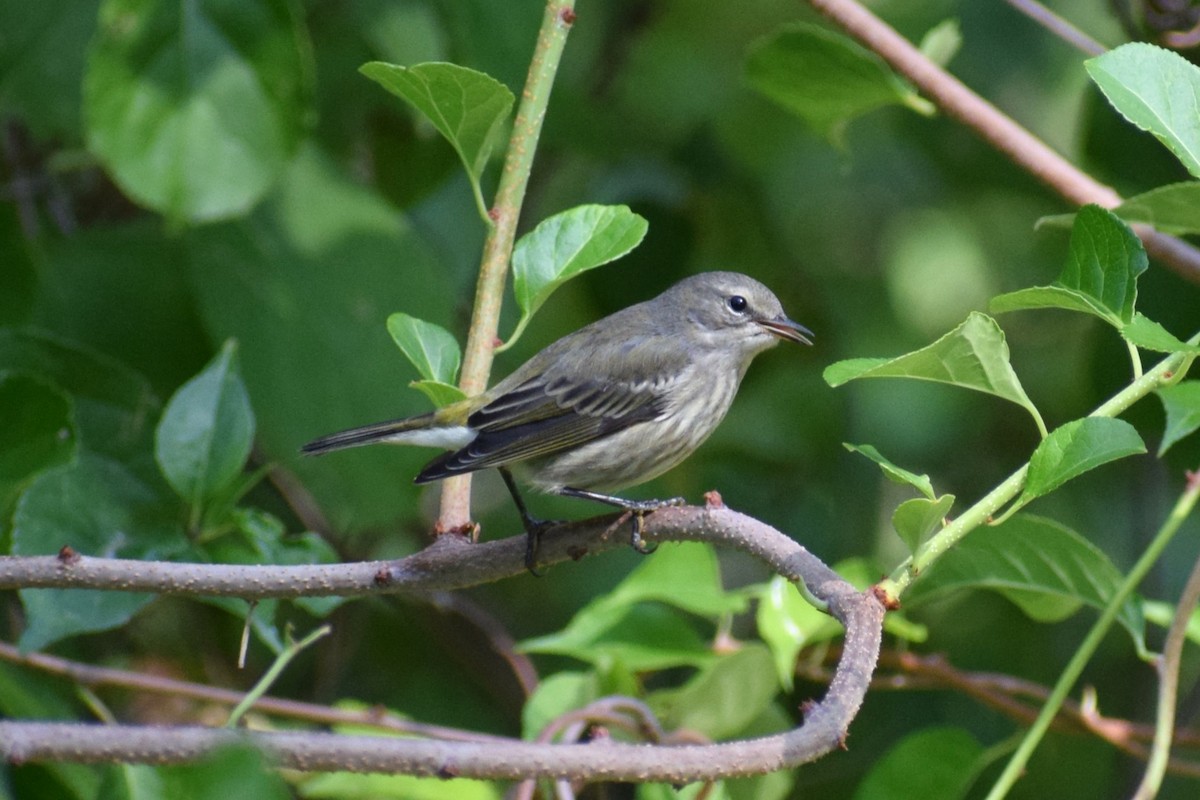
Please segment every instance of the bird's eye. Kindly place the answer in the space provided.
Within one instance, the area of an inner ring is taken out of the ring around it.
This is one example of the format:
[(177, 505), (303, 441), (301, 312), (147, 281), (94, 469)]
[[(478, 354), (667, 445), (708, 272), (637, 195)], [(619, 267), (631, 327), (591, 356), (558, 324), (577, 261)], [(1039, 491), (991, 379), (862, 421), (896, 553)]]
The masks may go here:
[(747, 300), (742, 295), (734, 295), (728, 298), (727, 303), (728, 307), (734, 312), (740, 314), (744, 312), (748, 306)]

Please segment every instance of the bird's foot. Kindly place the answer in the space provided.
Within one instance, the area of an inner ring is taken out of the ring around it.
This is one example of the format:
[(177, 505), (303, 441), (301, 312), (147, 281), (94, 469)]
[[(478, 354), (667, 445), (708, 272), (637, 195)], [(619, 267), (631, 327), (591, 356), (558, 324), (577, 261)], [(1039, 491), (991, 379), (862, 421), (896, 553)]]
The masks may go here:
[(537, 567), (542, 533), (563, 523), (559, 520), (543, 520), (525, 515), (523, 521), (527, 537), (524, 564), (529, 573), (536, 577), (542, 577), (544, 573), (538, 571)]
[(631, 513), (632, 525), (630, 544), (638, 553), (645, 554), (653, 553), (657, 546), (648, 545), (642, 538), (645, 514), (664, 508), (685, 505), (687, 501), (682, 497), (648, 500), (631, 500), (597, 492), (569, 487), (564, 487), (556, 490), (557, 494), (600, 502)]
[(644, 541), (642, 535), (644, 528), (644, 518), (646, 514), (664, 508), (682, 506), (687, 502), (682, 496), (663, 500), (625, 501), (627, 510), (631, 512), (631, 520), (632, 526), (630, 544), (633, 549), (640, 554), (645, 555), (651, 554), (657, 550), (657, 544), (650, 544)]

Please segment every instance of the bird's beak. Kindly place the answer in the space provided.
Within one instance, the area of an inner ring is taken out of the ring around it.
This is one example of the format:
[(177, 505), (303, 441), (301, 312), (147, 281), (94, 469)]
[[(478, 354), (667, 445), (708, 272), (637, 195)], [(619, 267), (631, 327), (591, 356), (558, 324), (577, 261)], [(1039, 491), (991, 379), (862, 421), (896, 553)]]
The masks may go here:
[(773, 319), (767, 319), (755, 320), (759, 325), (773, 335), (786, 340), (804, 344), (811, 345), (814, 334), (804, 326), (782, 315), (781, 315)]

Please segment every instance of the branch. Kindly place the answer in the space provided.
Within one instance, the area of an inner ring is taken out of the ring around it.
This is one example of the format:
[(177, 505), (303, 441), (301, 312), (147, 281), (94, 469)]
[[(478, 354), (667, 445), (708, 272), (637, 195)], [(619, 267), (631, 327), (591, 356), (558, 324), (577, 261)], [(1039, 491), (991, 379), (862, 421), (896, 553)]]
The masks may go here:
[(1158, 560), (1200, 498), (1200, 480), (1197, 473), (1191, 473), (1184, 489), (1172, 510), (1152, 540), (1108, 600), (1107, 604), (1067, 664), (1034, 722), (988, 794), (988, 800), (1000, 800), (1023, 774), (1030, 757), (1088, 662), (1100, 644), (1123, 604)]
[[(41, 653), (22, 653), (12, 644), (0, 641), (0, 660), (16, 664), (70, 680), (83, 687), (94, 688), (108, 686), (119, 687), (142, 693), (159, 694), (233, 707), (244, 699), (244, 692), (156, 675), (88, 664)], [(253, 704), (253, 709), (261, 713), (327, 725), (356, 725), (429, 738), (475, 741), (507, 741), (506, 737), (463, 731), (459, 729), (408, 720), (381, 707), (353, 710), (264, 695)]]
[(1006, 0), (1010, 5), (1041, 25), (1062, 40), (1089, 56), (1099, 56), (1109, 49), (1085, 33), (1035, 0)]
[[(1170, 627), (1163, 651), (1157, 664), (1160, 677), (1156, 729), (1148, 765), (1142, 780), (1133, 796), (1134, 800), (1150, 800), (1158, 796), (1169, 759), (1175, 724), (1179, 677), (1183, 648), (1187, 638), (1188, 623), (1200, 597), (1200, 560), (1196, 560), (1179, 601), (1175, 616)], [(1191, 482), (1200, 484), (1200, 473), (1193, 473), (1188, 477)]]
[[(879, 664), (880, 669), (896, 670), (893, 674), (876, 673), (870, 689), (886, 691), (919, 691), (942, 690), (957, 691), (1025, 725), (1033, 724), (1040, 706), (1050, 697), (1051, 689), (1045, 685), (1006, 674), (968, 671), (955, 667), (942, 654), (922, 655), (910, 652), (884, 650), (880, 655)], [(1152, 753), (1147, 745), (1155, 736), (1155, 727), (1128, 720), (1103, 716), (1097, 711), (1094, 696), (1085, 688), (1085, 702), (1066, 700), (1052, 723), (1052, 730), (1078, 735), (1092, 734), (1140, 761), (1148, 761)], [(1200, 763), (1172, 756), (1165, 767), (1171, 774), (1200, 778)], [(808, 663), (802, 657), (797, 674), (809, 680), (824, 682), (830, 677), (824, 665)], [(1200, 731), (1184, 728), (1174, 731), (1175, 745), (1193, 750), (1200, 748)], [(826, 656), (838, 656), (837, 648), (830, 648)]]
[[(550, 745), (521, 742), (434, 742), (314, 733), (251, 733), (193, 727), (98, 726), (66, 723), (0, 722), (0, 754), (12, 762), (59, 760), (88, 762), (175, 763), (192, 760), (233, 741), (259, 745), (282, 766), (307, 770), (350, 770), (499, 779), (543, 777), (683, 783), (772, 772), (815, 760), (844, 743), (847, 728), (863, 701), (879, 651), (884, 608), (871, 592), (859, 593), (798, 543), (766, 524), (725, 508), (685, 507), (660, 510), (646, 517), (644, 537), (648, 542), (702, 541), (750, 552), (786, 578), (802, 583), (846, 628), (843, 656), (824, 699), (806, 710), (804, 725), (788, 732), (757, 739), (714, 744), (653, 747), (604, 741), (590, 744)], [(467, 546), (460, 537), (444, 536), (424, 551), (399, 561), (312, 567), (246, 566), (148, 563), (76, 556), (0, 558), (0, 588), (37, 587), (84, 588), (257, 598), (412, 591), (458, 588), (523, 572), (524, 537)], [(627, 545), (623, 514), (584, 521), (549, 531), (543, 540), (542, 563), (548, 564)]]
[[(903, 75), (946, 114), (962, 123), (1018, 165), (1075, 205), (1094, 204), (1113, 209), (1123, 201), (1116, 191), (1092, 178), (925, 56), (891, 27), (853, 0), (809, 0), (811, 5)], [(1200, 250), (1177, 238), (1142, 225), (1134, 227), (1149, 253), (1189, 281), (1200, 283)]]
[[(357, 596), (386, 593), (416, 593), (464, 588), (524, 574), (525, 533), (499, 540), (472, 544), (459, 536), (442, 536), (422, 551), (398, 560), (297, 566), (155, 562), (82, 556), (66, 545), (57, 556), (0, 556), (0, 590), (30, 588), (71, 588), (197, 596), (223, 596), (253, 599), (331, 596)], [(743, 550), (765, 561), (778, 572), (809, 587), (842, 579), (812, 554), (772, 527), (727, 508), (691, 507), (666, 508), (645, 516), (643, 537), (647, 542), (700, 541)], [(543, 534), (538, 563), (548, 565), (627, 546), (626, 514), (610, 514), (557, 526)]]
[[(514, 123), (493, 207), (488, 214), (494, 223), (485, 241), (471, 322), (464, 354), (459, 386), (470, 397), (486, 391), (492, 364), (506, 279), (518, 221), (553, 83), (569, 31), (575, 19), (574, 0), (548, 0), (525, 85)], [(470, 474), (449, 478), (443, 482), (438, 527), (442, 532), (473, 529), (470, 517)]]

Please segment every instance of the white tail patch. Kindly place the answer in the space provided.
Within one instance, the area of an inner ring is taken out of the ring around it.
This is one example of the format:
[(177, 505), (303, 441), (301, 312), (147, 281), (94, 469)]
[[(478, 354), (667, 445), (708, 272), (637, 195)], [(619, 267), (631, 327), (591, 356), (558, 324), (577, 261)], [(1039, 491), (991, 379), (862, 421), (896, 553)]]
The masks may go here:
[(465, 426), (452, 426), (411, 430), (398, 433), (386, 437), (379, 440), (387, 443), (439, 448), (451, 450), (459, 449), (470, 443), (477, 436), (476, 432)]

